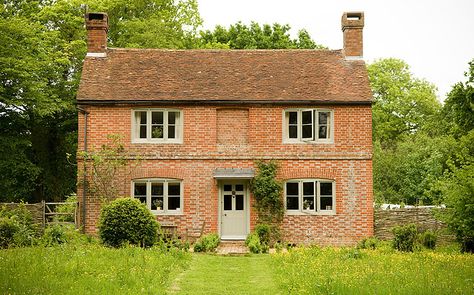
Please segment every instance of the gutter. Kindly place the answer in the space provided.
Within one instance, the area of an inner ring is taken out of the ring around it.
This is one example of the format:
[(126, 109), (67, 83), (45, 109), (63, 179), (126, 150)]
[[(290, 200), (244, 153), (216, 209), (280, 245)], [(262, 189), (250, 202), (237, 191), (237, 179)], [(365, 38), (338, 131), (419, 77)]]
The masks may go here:
[(81, 107), (77, 107), (78, 111), (84, 114), (84, 151), (85, 155), (83, 163), (83, 180), (82, 201), (82, 207), (81, 222), (83, 227), (82, 230), (85, 234), (86, 214), (86, 206), (87, 184), (87, 164), (86, 166), (87, 158), (87, 150), (88, 152), (87, 143), (87, 125), (89, 112)]

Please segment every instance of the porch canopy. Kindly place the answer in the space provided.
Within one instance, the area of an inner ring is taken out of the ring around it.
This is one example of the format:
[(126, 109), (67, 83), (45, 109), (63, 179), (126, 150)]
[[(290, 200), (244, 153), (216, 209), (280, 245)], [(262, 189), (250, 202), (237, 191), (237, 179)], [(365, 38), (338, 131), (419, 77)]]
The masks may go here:
[(251, 168), (216, 168), (214, 171), (214, 178), (217, 179), (250, 179), (254, 178), (255, 174), (255, 170)]

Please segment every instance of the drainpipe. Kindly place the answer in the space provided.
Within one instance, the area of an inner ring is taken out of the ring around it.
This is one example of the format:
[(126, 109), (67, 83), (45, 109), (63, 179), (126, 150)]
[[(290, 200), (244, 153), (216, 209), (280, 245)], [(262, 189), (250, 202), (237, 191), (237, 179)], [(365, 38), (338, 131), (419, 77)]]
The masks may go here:
[(84, 113), (84, 149), (83, 170), (83, 181), (82, 202), (82, 212), (81, 216), (83, 229), (82, 229), (85, 234), (86, 227), (85, 229), (86, 219), (86, 205), (87, 183), (87, 167), (86, 163), (87, 159), (87, 150), (88, 152), (87, 143), (87, 126), (88, 116), (89, 112), (86, 110), (79, 107), (76, 108), (79, 110), (83, 115)]

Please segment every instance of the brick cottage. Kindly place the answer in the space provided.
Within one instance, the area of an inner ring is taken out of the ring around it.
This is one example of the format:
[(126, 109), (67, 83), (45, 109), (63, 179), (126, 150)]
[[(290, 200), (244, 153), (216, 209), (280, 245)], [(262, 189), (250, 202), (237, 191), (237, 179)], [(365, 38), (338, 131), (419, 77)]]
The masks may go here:
[[(85, 16), (88, 33), (88, 50), (77, 95), (79, 110), (79, 152), (97, 150), (107, 142), (107, 134), (122, 134), (125, 152), (130, 160), (141, 158), (128, 173), (120, 173), (119, 196), (130, 196), (143, 202), (162, 224), (173, 228), (182, 236), (216, 232), (223, 239), (244, 239), (256, 224), (256, 216), (249, 184), (256, 172), (256, 160), (275, 159), (279, 166), (278, 177), (284, 188), (285, 215), (282, 225), (283, 240), (294, 243), (329, 245), (348, 245), (373, 234), (372, 156), (372, 98), (365, 64), (362, 59), (364, 15), (358, 12), (342, 14), (343, 50), (183, 50), (107, 48), (108, 16), (104, 13), (90, 13)], [(83, 224), (87, 233), (95, 233), (101, 203), (85, 186), (79, 186), (78, 190)], [(79, 168), (84, 161), (78, 157)]]

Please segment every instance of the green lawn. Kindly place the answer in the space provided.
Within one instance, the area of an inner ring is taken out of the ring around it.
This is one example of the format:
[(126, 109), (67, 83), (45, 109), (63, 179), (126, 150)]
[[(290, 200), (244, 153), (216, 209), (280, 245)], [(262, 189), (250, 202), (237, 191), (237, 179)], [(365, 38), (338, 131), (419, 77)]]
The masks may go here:
[(189, 268), (178, 276), (172, 284), (171, 294), (279, 294), (275, 278), (272, 270), (271, 255), (237, 256), (222, 256), (199, 254), (194, 254)]
[(221, 256), (206, 254), (191, 254), (180, 251), (164, 252), (158, 249), (144, 249), (133, 247), (112, 249), (92, 244), (46, 248), (36, 247), (0, 250), (0, 294), (223, 294), (431, 294), (474, 294), (474, 255), (443, 251), (423, 251), (412, 253), (400, 253), (386, 247), (378, 250), (358, 250), (346, 248), (307, 248), (295, 249), (287, 253), (271, 255)]

